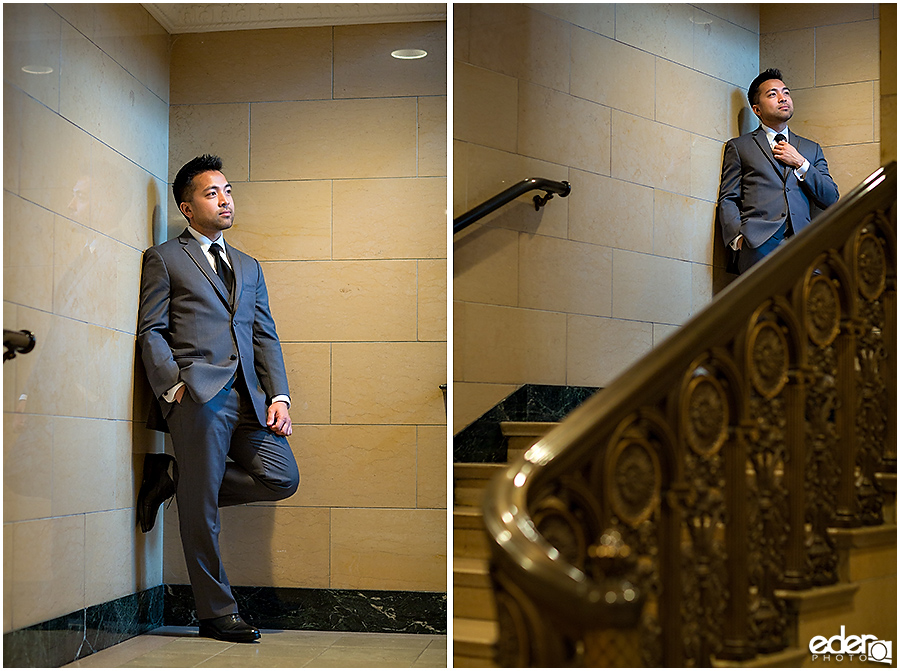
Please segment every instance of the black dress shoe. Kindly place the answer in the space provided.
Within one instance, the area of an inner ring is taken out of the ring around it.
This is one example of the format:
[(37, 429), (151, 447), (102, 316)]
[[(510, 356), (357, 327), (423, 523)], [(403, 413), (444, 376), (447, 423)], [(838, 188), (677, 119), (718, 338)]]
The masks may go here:
[(207, 637), (229, 642), (244, 643), (252, 642), (260, 638), (259, 630), (249, 625), (237, 614), (233, 614), (214, 618), (200, 620), (199, 633), (200, 637)]
[[(153, 528), (160, 505), (175, 496), (178, 477), (178, 465), (173, 457), (165, 453), (158, 454), (145, 454), (142, 481), (137, 500), (137, 516), (142, 530), (145, 534)], [(168, 470), (171, 463), (174, 478), (169, 476)]]

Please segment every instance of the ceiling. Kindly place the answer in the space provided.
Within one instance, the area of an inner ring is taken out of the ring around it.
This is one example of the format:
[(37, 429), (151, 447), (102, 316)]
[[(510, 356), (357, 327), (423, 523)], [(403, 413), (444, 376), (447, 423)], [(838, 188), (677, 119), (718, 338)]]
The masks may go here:
[(447, 19), (447, 3), (234, 3), (204, 4), (184, 3), (172, 4), (142, 3), (154, 18), (171, 34), (274, 28), (343, 25), (424, 21), (442, 21)]

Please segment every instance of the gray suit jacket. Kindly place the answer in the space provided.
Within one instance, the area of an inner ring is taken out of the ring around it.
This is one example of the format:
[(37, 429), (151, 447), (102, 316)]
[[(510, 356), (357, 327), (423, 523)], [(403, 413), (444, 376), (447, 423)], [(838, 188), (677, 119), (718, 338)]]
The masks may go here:
[(728, 141), (725, 147), (718, 201), (718, 218), (726, 246), (741, 232), (751, 247), (758, 247), (771, 237), (785, 221), (789, 212), (793, 229), (796, 234), (808, 225), (817, 210), (822, 210), (835, 203), (839, 197), (838, 189), (831, 177), (821, 148), (817, 143), (790, 132), (787, 140), (811, 163), (803, 181), (797, 180), (794, 170), (776, 161), (762, 127), (754, 131)]
[(267, 408), (273, 396), (289, 394), (283, 355), (270, 310), (264, 277), (258, 261), (228, 245), (228, 256), (236, 278), (233, 305), (229, 301), (227, 289), (213, 270), (196, 239), (186, 229), (179, 237), (145, 250), (143, 260), (137, 338), (151, 387), (161, 406), (163, 417), (171, 408), (161, 397), (180, 380), (184, 382), (192, 398), (199, 403), (207, 403), (228, 383), (239, 366), (261, 425), (265, 426)]

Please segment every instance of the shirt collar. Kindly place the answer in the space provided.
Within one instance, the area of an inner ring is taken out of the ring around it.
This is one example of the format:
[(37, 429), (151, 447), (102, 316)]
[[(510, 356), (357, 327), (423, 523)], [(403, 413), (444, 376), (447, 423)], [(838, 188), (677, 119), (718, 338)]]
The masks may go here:
[[(189, 225), (187, 229), (191, 234), (201, 245), (204, 252), (208, 252), (209, 248), (214, 242)], [(225, 245), (224, 234), (220, 234), (218, 240), (214, 241), (219, 243), (224, 252), (226, 247)]]
[(770, 146), (774, 145), (775, 143), (774, 139), (776, 135), (780, 133), (784, 135), (788, 140), (790, 137), (789, 130), (787, 126), (783, 131), (776, 131), (770, 128), (764, 124), (760, 123), (761, 127), (766, 134)]

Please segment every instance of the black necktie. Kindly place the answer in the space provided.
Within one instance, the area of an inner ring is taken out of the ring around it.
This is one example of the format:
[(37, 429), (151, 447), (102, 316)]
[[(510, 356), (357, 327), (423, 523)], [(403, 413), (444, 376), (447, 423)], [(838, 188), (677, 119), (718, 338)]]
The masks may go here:
[[(775, 135), (774, 139), (776, 146), (780, 142), (788, 140), (781, 132)], [(789, 166), (788, 166), (782, 162), (783, 166), (783, 170), (786, 175)]]
[(216, 272), (223, 281), (230, 295), (233, 292), (234, 278), (233, 272), (224, 259), (222, 255), (223, 251), (221, 247), (216, 243), (212, 243), (209, 248), (215, 260), (215, 266)]
[[(786, 233), (786, 237), (790, 237), (793, 235), (793, 231), (789, 214), (788, 215), (785, 222)], [(777, 133), (774, 139), (776, 144), (783, 141), (787, 139), (782, 133)], [(785, 175), (786, 175), (790, 166), (784, 164), (784, 171)]]

